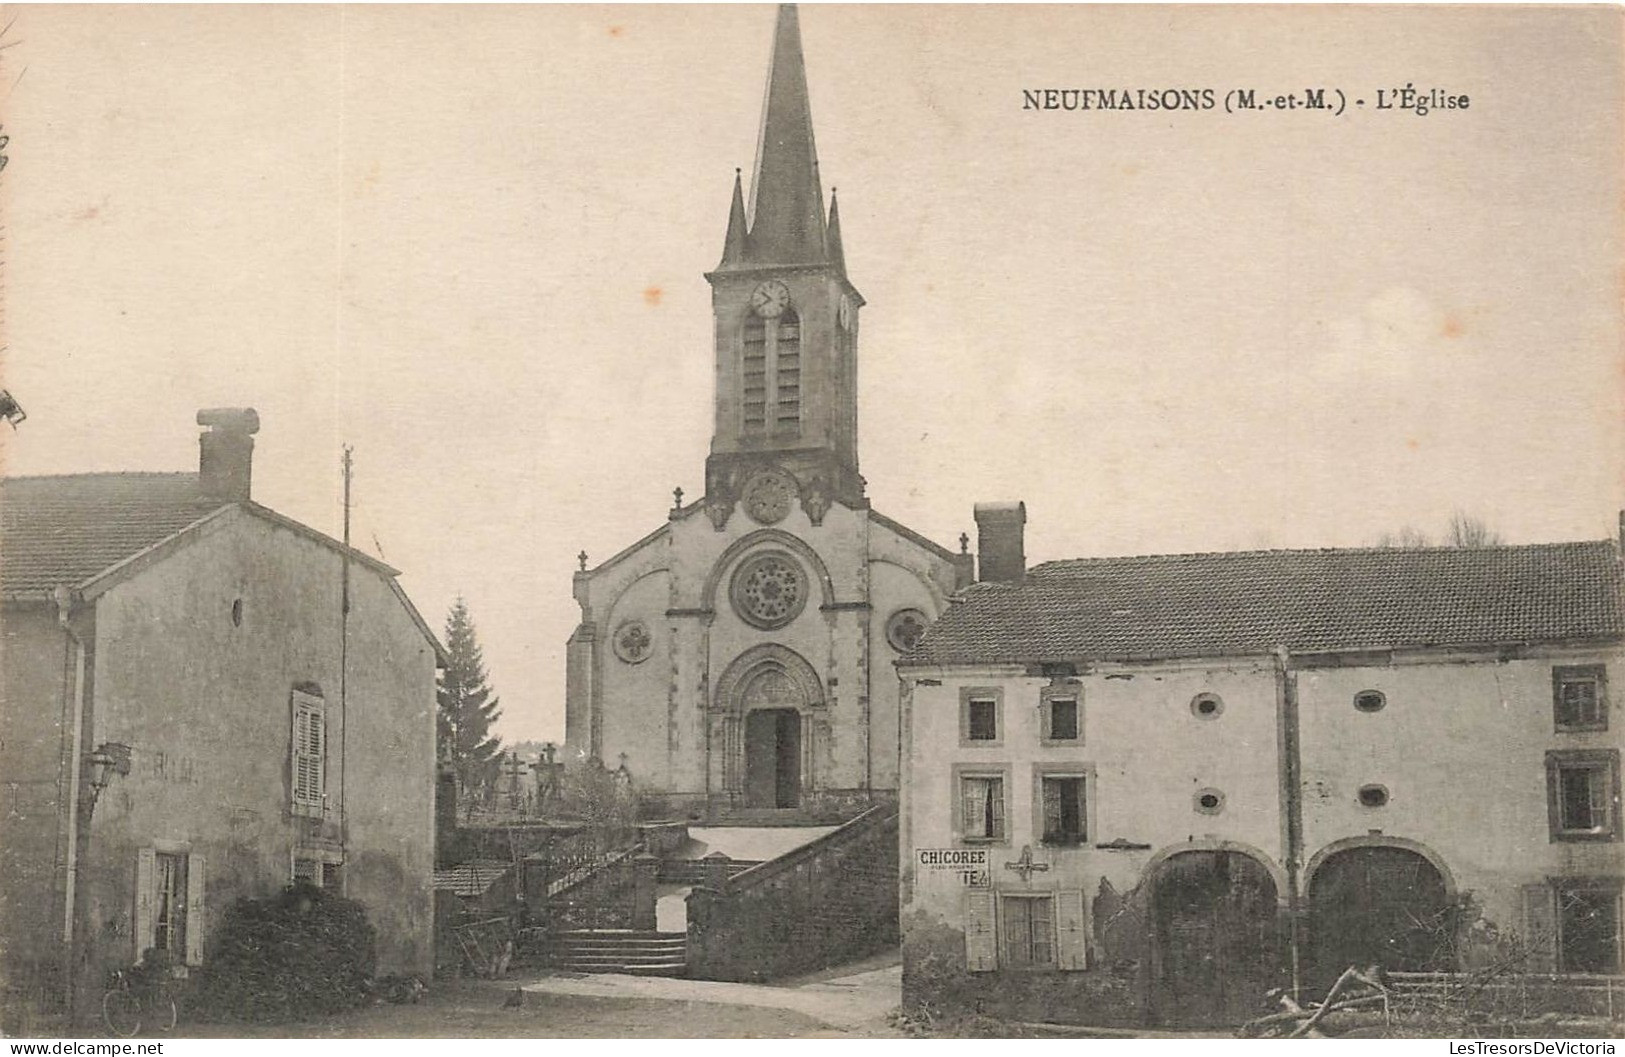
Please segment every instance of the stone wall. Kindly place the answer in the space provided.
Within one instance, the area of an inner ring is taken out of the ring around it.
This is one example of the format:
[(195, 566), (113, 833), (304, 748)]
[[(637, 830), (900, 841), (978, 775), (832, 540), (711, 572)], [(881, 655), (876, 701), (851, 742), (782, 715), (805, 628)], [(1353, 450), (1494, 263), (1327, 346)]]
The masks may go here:
[(876, 807), (815, 842), (722, 882), (695, 888), (688, 898), (688, 945), (690, 973), (697, 978), (741, 981), (770, 979), (838, 964), (892, 945), (897, 940), (897, 816), (894, 807)]

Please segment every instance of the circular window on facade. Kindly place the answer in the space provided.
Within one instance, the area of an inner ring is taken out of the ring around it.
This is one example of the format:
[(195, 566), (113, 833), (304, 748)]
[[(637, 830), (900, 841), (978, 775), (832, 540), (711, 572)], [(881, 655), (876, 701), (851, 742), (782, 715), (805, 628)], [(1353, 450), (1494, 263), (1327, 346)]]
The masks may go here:
[(1389, 793), (1385, 786), (1377, 784), (1371, 784), (1360, 787), (1357, 795), (1361, 805), (1368, 808), (1377, 808), (1385, 806), (1389, 799)]
[(745, 621), (759, 628), (772, 629), (786, 625), (802, 611), (807, 599), (807, 581), (800, 565), (787, 554), (780, 552), (766, 552), (747, 559), (738, 566), (731, 581), (731, 597), (735, 610)]
[(1386, 701), (1384, 694), (1376, 690), (1365, 690), (1356, 694), (1354, 698), (1354, 707), (1359, 711), (1369, 713), (1377, 712), (1385, 707)]
[(1226, 796), (1220, 791), (1212, 788), (1206, 788), (1198, 791), (1193, 798), (1193, 806), (1198, 813), (1210, 815), (1216, 815), (1223, 811)]
[(1192, 699), (1191, 710), (1193, 714), (1202, 719), (1215, 719), (1222, 713), (1224, 706), (1222, 699), (1217, 694), (1207, 693), (1201, 693)]
[(796, 495), (796, 487), (793, 479), (782, 473), (774, 471), (763, 471), (753, 476), (743, 488), (743, 506), (749, 516), (759, 523), (766, 525), (775, 524), (783, 520), (789, 513)]
[(618, 626), (613, 638), (613, 647), (616, 654), (621, 660), (631, 664), (640, 663), (650, 655), (652, 647), (652, 636), (645, 622), (641, 620), (629, 620)]
[(886, 637), (891, 646), (898, 651), (908, 651), (918, 644), (930, 622), (924, 613), (916, 609), (903, 609), (893, 614), (888, 621), (886, 627)]

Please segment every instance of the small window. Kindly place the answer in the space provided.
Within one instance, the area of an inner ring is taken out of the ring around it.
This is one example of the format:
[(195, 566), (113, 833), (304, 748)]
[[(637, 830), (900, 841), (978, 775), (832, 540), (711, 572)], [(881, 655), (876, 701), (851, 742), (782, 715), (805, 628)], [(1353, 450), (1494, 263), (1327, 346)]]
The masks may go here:
[(230, 616), (233, 626), (241, 626), (244, 607), (242, 598), (238, 598), (233, 601), (230, 611)]
[(1372, 713), (1382, 710), (1386, 703), (1385, 695), (1381, 692), (1376, 690), (1363, 690), (1355, 695), (1353, 705), (1359, 712)]
[(1616, 883), (1560, 882), (1557, 887), (1558, 971), (1574, 973), (1615, 974), (1621, 969), (1620, 886)]
[(1546, 757), (1548, 777), (1549, 817), (1552, 841), (1614, 841), (1619, 839), (1619, 756), (1616, 750), (1549, 751)]
[(1012, 968), (1053, 968), (1055, 964), (1055, 946), (1053, 897), (1045, 896), (1005, 895), (1002, 900), (1004, 964)]
[(1368, 808), (1379, 808), (1388, 804), (1389, 796), (1388, 790), (1384, 786), (1377, 784), (1370, 784), (1361, 787), (1358, 791), (1357, 796), (1361, 805)]
[(1006, 830), (1005, 785), (1002, 775), (966, 775), (961, 777), (960, 789), (961, 803), (961, 837), (970, 841), (999, 841), (1004, 839)]
[(968, 706), (968, 738), (974, 741), (990, 741), (997, 740), (997, 710), (996, 701), (989, 699), (973, 699)]
[(1193, 799), (1193, 806), (1198, 813), (1210, 815), (1216, 815), (1222, 812), (1225, 804), (1225, 795), (1217, 789), (1208, 788), (1197, 791)]
[(996, 688), (981, 687), (977, 688), (962, 688), (960, 692), (960, 741), (964, 747), (995, 747), (1002, 743), (1003, 728), (1002, 717), (1002, 692)]
[(340, 867), (338, 863), (315, 858), (297, 857), (293, 860), (292, 880), (296, 882), (302, 881), (320, 888), (335, 890), (339, 889)]
[(1190, 708), (1193, 714), (1202, 719), (1216, 719), (1222, 712), (1224, 707), (1222, 699), (1218, 695), (1210, 693), (1202, 693), (1193, 698)]
[(1042, 843), (1055, 845), (1078, 845), (1088, 842), (1086, 780), (1082, 775), (1048, 776), (1041, 777), (1041, 789), (1043, 820)]
[(1041, 704), (1042, 731), (1040, 736), (1044, 742), (1077, 742), (1080, 738), (1080, 710), (1078, 697), (1073, 693), (1052, 695), (1046, 693)]
[(1553, 668), (1554, 724), (1558, 732), (1607, 730), (1606, 669), (1601, 665), (1589, 666), (1559, 667)]

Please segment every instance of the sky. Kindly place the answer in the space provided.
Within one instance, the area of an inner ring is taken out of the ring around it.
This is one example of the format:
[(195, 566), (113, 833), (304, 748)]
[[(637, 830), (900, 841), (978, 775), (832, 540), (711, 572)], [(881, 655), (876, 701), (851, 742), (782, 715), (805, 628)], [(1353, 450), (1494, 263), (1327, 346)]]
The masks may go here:
[[(1090, 555), (1365, 545), (1406, 525), (1437, 535), (1458, 509), (1483, 519), (1511, 543), (1608, 537), (1625, 502), (1621, 11), (1606, 8), (975, 7), (804, 5), (800, 17), (823, 184), (839, 188), (848, 273), (867, 298), (859, 355), (860, 461), (875, 509), (953, 547), (978, 501), (1024, 499), (1029, 562)], [(341, 529), (340, 449), (354, 445), (354, 542), (403, 571), (402, 585), (436, 628), (458, 594), (468, 599), (511, 739), (563, 737), (564, 643), (579, 616), (569, 590), (579, 550), (600, 562), (663, 524), (674, 486), (701, 495), (713, 389), (708, 270), (719, 261), (734, 168), (751, 166), (774, 18), (771, 6), (712, 7), (8, 7), (0, 47), (5, 318), (0, 378), (30, 416), (16, 432), (0, 426), (0, 464), (8, 474), (195, 468), (198, 407), (249, 405), (260, 411), (254, 497), (335, 536)], [(1023, 88), (1214, 88), (1213, 111), (1023, 111)], [(1270, 97), (1315, 86), (1367, 101), (1344, 111), (1224, 112), (1232, 87)], [(1412, 85), (1469, 97), (1467, 110), (1377, 111), (1375, 93)]]

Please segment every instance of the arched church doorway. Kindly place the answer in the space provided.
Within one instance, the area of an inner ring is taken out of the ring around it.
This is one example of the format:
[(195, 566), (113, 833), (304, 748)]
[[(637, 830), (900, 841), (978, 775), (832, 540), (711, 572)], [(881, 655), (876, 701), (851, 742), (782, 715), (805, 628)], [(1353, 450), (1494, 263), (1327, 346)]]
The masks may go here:
[(1267, 868), (1248, 854), (1231, 850), (1194, 850), (1178, 852), (1155, 865), (1152, 882), (1153, 952), (1153, 1007), (1156, 1020), (1167, 1025), (1193, 1026), (1236, 1023), (1255, 1015), (1263, 994), (1282, 982), (1277, 888)]
[(736, 696), (732, 705), (743, 717), (742, 771), (745, 806), (753, 808), (795, 808), (801, 804), (805, 734), (803, 724), (804, 711), (813, 704), (812, 696), (818, 681), (798, 655), (776, 647), (753, 652), (738, 683), (730, 683)]
[(759, 808), (795, 808), (800, 804), (801, 717), (795, 709), (757, 709), (747, 713), (745, 743), (745, 789), (747, 806)]
[(1383, 844), (1345, 848), (1328, 855), (1314, 866), (1308, 882), (1313, 972), (1309, 981), (1317, 985), (1330, 982), (1347, 967), (1377, 965), (1388, 971), (1440, 971), (1454, 968), (1454, 914), (1446, 880), (1438, 868), (1420, 852), (1404, 847)]

